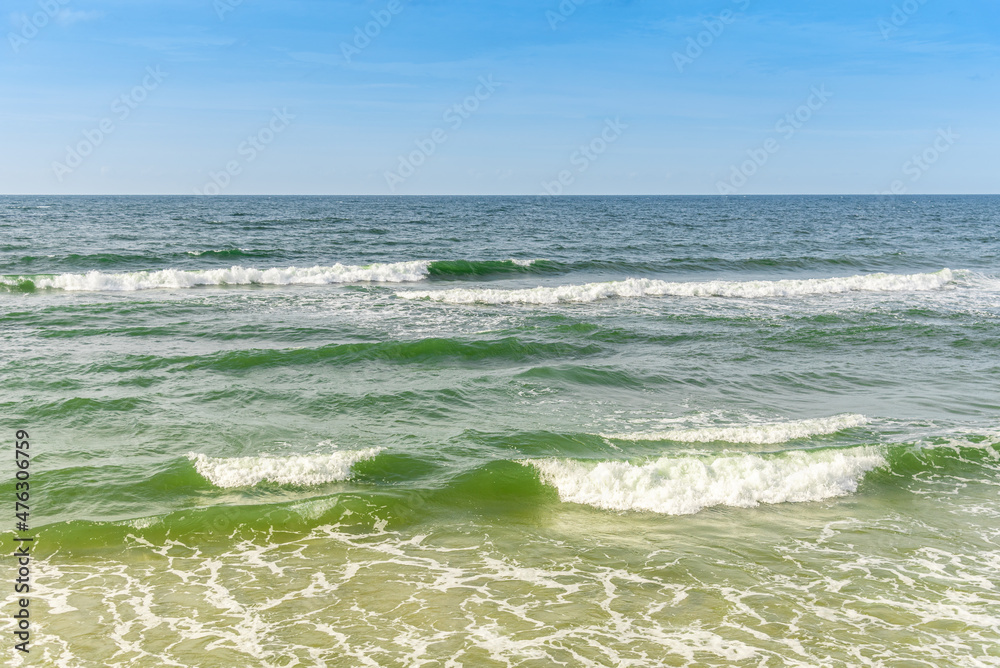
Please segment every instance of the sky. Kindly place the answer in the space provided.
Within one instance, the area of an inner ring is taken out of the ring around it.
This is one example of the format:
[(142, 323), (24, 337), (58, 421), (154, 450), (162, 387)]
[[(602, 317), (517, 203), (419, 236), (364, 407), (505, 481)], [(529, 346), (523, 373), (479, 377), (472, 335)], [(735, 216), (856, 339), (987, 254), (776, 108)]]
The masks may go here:
[(834, 3), (775, 0), (490, 0), (479, 2), (424, 0), (7, 0), (0, 18), (0, 194), (561, 195), (946, 194), (1000, 193), (1000, 4), (994, 0), (840, 0)]

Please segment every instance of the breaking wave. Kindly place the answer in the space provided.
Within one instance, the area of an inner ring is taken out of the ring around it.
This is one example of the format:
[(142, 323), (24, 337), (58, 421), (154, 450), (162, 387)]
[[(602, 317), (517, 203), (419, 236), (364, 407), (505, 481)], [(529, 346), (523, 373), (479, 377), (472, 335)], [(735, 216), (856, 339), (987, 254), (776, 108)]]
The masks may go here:
[(9, 287), (23, 289), (57, 289), (69, 291), (135, 291), (168, 288), (189, 288), (205, 286), (246, 285), (317, 285), (364, 282), (379, 282), (396, 283), (420, 281), (427, 277), (427, 262), (416, 261), (400, 263), (359, 266), (337, 264), (327, 267), (300, 268), (296, 267), (261, 269), (237, 266), (226, 269), (192, 270), (171, 269), (122, 273), (107, 273), (95, 270), (82, 274), (68, 274), (0, 278)]
[(230, 458), (214, 458), (198, 453), (189, 453), (188, 457), (193, 463), (197, 472), (216, 487), (225, 488), (250, 487), (265, 482), (282, 485), (311, 486), (350, 479), (352, 466), (360, 462), (374, 458), (381, 452), (382, 448), (373, 448), (368, 450), (339, 452), (327, 455), (302, 455), (282, 457), (266, 456)]
[[(156, 289), (174, 289), (213, 286), (269, 285), (273, 286), (346, 284), (367, 282), (388, 283), (418, 282), (431, 278), (471, 278), (534, 271), (537, 264), (540, 271), (548, 270), (544, 261), (514, 259), (499, 261), (431, 261), (423, 260), (365, 265), (343, 265), (259, 269), (253, 267), (235, 266), (224, 268), (197, 270), (170, 269), (114, 273), (94, 270), (83, 273), (20, 275), (0, 276), (0, 285), (10, 291), (57, 290), (90, 292), (105, 291), (127, 292)], [(211, 251), (192, 253), (198, 256), (227, 257), (232, 252)]]
[(736, 454), (713, 457), (702, 456), (666, 457), (644, 464), (634, 464), (624, 461), (604, 461), (596, 463), (562, 459), (526, 461), (538, 471), (542, 482), (556, 488), (562, 501), (618, 511), (646, 511), (669, 515), (693, 514), (710, 507), (721, 506), (749, 508), (764, 504), (817, 501), (854, 493), (866, 473), (889, 463), (876, 447), (865, 446), (844, 450), (794, 451), (776, 455)]
[(396, 294), (401, 298), (459, 304), (543, 304), (591, 302), (613, 298), (634, 298), (660, 296), (697, 297), (759, 298), (867, 292), (924, 291), (941, 289), (956, 279), (954, 273), (950, 268), (932, 273), (901, 275), (883, 273), (824, 279), (793, 279), (769, 281), (738, 281), (670, 282), (652, 279), (629, 279), (618, 281), (525, 289), (455, 289), (432, 291), (403, 291)]

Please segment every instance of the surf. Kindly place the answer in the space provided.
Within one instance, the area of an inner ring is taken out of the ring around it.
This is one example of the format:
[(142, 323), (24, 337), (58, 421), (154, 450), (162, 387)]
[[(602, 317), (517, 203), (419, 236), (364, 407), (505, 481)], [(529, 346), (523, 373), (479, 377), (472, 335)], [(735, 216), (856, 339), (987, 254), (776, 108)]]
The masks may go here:
[(394, 283), (415, 282), (423, 280), (428, 276), (428, 261), (412, 261), (388, 264), (375, 264), (364, 266), (336, 264), (331, 266), (297, 267), (262, 269), (238, 266), (222, 269), (190, 270), (170, 269), (120, 273), (110, 273), (94, 270), (86, 273), (4, 277), (1, 282), (13, 290), (56, 290), (86, 292), (129, 292), (158, 289), (180, 289), (210, 286), (238, 286), (259, 285), (263, 286), (324, 285), (369, 282)]
[(198, 473), (215, 487), (224, 489), (254, 486), (265, 482), (277, 485), (310, 486), (347, 480), (351, 477), (352, 466), (360, 462), (374, 458), (382, 451), (381, 447), (356, 451), (346, 451), (327, 454), (214, 458), (201, 453), (189, 453), (188, 457)]
[(847, 450), (795, 451), (775, 455), (737, 454), (718, 456), (667, 456), (644, 463), (621, 461), (590, 462), (560, 459), (530, 460), (525, 463), (534, 468), (543, 482), (557, 490), (561, 501), (592, 506), (603, 510), (618, 511), (645, 511), (668, 515), (688, 515), (716, 506), (754, 508), (758, 505), (816, 501), (853, 494), (866, 473), (888, 464), (886, 457), (877, 447), (866, 446)]
[(839, 294), (858, 292), (906, 292), (940, 290), (956, 280), (955, 272), (946, 268), (937, 272), (905, 275), (880, 273), (835, 278), (738, 281), (670, 282), (655, 279), (633, 278), (617, 281), (523, 289), (462, 288), (432, 291), (398, 291), (395, 296), (403, 299), (422, 300), (454, 304), (526, 304), (543, 305), (563, 303), (588, 303), (617, 298), (628, 299), (651, 297), (705, 297), (750, 299), (777, 298)]
[[(203, 287), (248, 286), (298, 286), (364, 283), (409, 283), (435, 279), (444, 280), (473, 279), (499, 275), (558, 272), (560, 265), (542, 260), (509, 259), (505, 260), (418, 260), (362, 265), (333, 264), (328, 266), (260, 268), (236, 265), (227, 268), (185, 269), (173, 268), (124, 272), (111, 272), (96, 269), (75, 273), (10, 275), (0, 276), (0, 286), (14, 292), (28, 292), (38, 290), (55, 290), (85, 292), (130, 292), (159, 289), (179, 289)], [(198, 258), (219, 259), (246, 257), (266, 257), (270, 252), (234, 249), (217, 251), (188, 251), (185, 255)], [(104, 254), (101, 258), (101, 264), (108, 264), (117, 258), (121, 261), (136, 259)]]

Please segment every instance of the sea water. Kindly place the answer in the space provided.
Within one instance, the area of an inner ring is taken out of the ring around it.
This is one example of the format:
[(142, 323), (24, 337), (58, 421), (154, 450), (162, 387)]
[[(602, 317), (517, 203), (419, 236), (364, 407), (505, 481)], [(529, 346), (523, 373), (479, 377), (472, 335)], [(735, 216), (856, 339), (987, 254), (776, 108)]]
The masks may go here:
[[(999, 666), (1000, 645), (1000, 197), (493, 198), (3, 197), (0, 201), (0, 425), (11, 444), (18, 428), (32, 434), (32, 655), (4, 650), (12, 666)], [(2, 487), (9, 498), (4, 545), (13, 537), (13, 463)], [(2, 611), (13, 615), (17, 597), (10, 586)]]

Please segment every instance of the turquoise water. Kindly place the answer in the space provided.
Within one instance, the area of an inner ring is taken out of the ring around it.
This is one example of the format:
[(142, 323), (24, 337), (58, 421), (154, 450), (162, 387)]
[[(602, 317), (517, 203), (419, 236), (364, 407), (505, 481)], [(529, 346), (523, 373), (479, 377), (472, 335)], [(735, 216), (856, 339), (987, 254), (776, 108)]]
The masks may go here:
[(1000, 666), (1000, 365), (1000, 197), (576, 198), (90, 198), (2, 197), (0, 203), (1, 427), (32, 435), (36, 548), (32, 665), (63, 666), (856, 666)]

